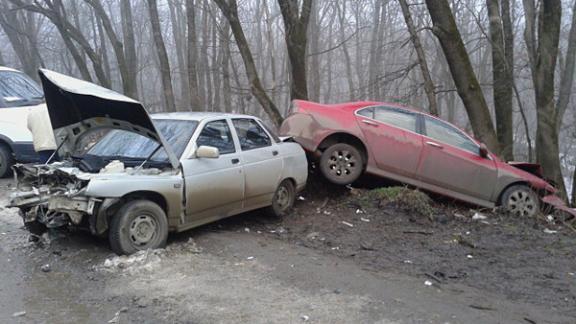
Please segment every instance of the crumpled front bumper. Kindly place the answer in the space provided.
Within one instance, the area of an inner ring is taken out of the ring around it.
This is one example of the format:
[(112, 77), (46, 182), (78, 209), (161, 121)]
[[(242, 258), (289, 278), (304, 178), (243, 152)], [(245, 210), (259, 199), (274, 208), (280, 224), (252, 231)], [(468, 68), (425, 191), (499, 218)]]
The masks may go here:
[(576, 209), (568, 207), (564, 201), (559, 197), (555, 195), (547, 195), (542, 198), (542, 202), (549, 205), (553, 207), (557, 210), (559, 210), (569, 214), (570, 215), (574, 216), (576, 219)]

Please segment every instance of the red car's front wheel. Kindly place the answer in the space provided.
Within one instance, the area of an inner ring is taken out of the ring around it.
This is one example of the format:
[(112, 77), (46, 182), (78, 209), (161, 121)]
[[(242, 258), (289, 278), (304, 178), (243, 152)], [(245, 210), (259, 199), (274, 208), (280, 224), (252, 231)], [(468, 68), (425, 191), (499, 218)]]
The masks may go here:
[(358, 179), (362, 172), (364, 163), (362, 154), (357, 148), (351, 145), (343, 143), (338, 143), (329, 147), (322, 153), (320, 161), (320, 169), (323, 175), (331, 182), (341, 185), (349, 184)]

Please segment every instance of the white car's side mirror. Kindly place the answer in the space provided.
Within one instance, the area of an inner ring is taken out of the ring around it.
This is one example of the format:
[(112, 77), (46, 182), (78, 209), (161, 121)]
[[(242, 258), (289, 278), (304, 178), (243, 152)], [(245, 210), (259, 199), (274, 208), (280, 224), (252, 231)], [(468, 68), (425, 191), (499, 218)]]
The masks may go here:
[(195, 157), (198, 158), (218, 158), (219, 156), (219, 152), (218, 148), (210, 146), (201, 146), (196, 149), (195, 153)]

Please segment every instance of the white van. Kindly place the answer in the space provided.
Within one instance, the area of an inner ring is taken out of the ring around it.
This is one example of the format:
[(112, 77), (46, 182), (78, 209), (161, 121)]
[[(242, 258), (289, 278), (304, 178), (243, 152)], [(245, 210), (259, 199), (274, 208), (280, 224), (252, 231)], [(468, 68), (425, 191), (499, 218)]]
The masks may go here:
[(10, 68), (0, 66), (0, 177), (4, 177), (10, 174), (12, 165), (16, 162), (26, 163), (40, 161), (33, 148), (32, 140), (32, 136), (27, 127), (27, 117), (29, 112), (33, 109), (46, 109), (43, 92), (37, 83), (21, 72)]

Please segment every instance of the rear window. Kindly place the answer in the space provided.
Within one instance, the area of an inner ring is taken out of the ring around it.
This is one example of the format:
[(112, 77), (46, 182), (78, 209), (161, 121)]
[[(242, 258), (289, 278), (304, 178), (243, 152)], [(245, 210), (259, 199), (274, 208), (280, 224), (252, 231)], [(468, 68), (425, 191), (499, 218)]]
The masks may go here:
[(39, 86), (32, 80), (23, 73), (11, 71), (0, 71), (0, 108), (6, 108), (23, 106), (36, 105), (44, 102), (44, 96)]

